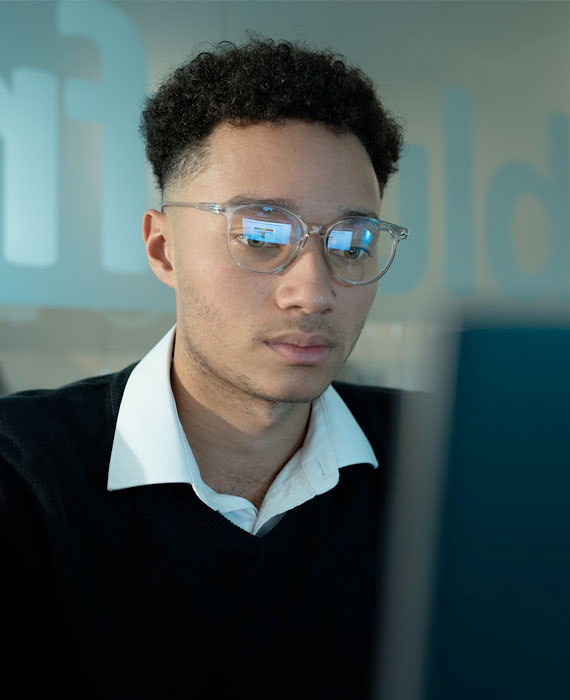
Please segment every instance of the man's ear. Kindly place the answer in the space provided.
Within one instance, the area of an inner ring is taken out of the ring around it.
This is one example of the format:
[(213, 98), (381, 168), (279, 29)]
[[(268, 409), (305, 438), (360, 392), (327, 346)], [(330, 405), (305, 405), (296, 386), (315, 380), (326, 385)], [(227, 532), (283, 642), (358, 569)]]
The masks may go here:
[(142, 234), (150, 267), (157, 278), (168, 286), (175, 288), (174, 255), (173, 256), (172, 234), (166, 214), (150, 208), (144, 213), (142, 225)]

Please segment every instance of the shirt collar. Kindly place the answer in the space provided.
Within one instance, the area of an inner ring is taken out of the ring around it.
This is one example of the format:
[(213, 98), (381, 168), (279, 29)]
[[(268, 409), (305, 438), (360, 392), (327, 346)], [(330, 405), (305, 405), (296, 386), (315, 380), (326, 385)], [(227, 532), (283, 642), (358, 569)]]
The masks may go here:
[[(128, 378), (120, 405), (110, 460), (107, 490), (116, 490), (138, 486), (165, 483), (183, 483), (203, 485), (198, 467), (179, 420), (170, 381), (170, 371), (176, 326), (175, 325), (135, 367)], [(377, 468), (378, 462), (367, 438), (344, 402), (331, 385), (312, 405), (311, 417), (305, 442), (297, 456), (301, 465), (320, 465), (321, 474), (312, 473), (307, 466), (304, 473), (310, 481), (319, 482), (320, 493), (327, 474), (338, 479), (338, 469), (353, 464), (368, 463)]]

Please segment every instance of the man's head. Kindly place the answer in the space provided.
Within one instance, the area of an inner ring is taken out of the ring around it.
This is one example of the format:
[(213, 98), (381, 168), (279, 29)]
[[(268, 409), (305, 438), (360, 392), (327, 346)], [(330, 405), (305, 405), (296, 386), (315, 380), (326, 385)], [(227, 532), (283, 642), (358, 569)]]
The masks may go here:
[[(176, 71), (147, 103), (141, 127), (147, 143), (147, 153), (166, 200), (191, 203), (206, 202), (224, 204), (246, 201), (279, 204), (299, 215), (310, 227), (323, 225), (323, 229), (351, 214), (378, 218), (382, 193), (390, 175), (395, 172), (402, 145), (401, 129), (376, 98), (370, 80), (329, 52), (313, 52), (290, 44), (256, 40), (243, 47), (221, 44), (216, 52), (202, 54)], [(205, 380), (229, 393), (239, 393), (274, 401), (310, 401), (324, 391), (355, 345), (375, 295), (376, 283), (354, 286), (336, 278), (327, 264), (321, 236), (309, 236), (301, 252), (287, 268), (262, 275), (239, 266), (231, 246), (272, 248), (271, 244), (244, 236), (230, 238), (223, 215), (183, 207), (167, 207), (161, 212), (149, 210), (144, 217), (143, 232), (150, 264), (157, 277), (176, 290), (178, 328), (175, 355), (189, 384)]]

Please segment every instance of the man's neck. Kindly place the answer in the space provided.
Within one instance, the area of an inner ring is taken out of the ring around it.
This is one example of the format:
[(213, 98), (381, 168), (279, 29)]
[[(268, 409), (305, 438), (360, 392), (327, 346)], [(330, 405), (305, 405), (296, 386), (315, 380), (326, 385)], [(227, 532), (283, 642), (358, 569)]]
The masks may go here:
[(245, 498), (259, 508), (268, 489), (281, 469), (302, 445), (306, 434), (311, 410), (311, 403), (276, 403), (245, 396), (234, 396), (191, 372), (180, 370), (175, 358), (171, 371), (171, 383), (180, 421), (200, 470), (203, 481), (217, 492), (237, 495)]

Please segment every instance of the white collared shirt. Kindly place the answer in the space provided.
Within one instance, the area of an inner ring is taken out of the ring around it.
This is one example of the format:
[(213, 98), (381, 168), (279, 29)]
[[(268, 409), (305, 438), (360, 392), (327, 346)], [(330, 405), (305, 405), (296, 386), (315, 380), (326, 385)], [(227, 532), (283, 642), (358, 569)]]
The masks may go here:
[(332, 386), (313, 402), (307, 434), (303, 445), (284, 466), (271, 484), (259, 509), (243, 497), (216, 492), (203, 481), (200, 471), (179, 419), (170, 381), (170, 372), (176, 327), (175, 325), (136, 366), (128, 378), (120, 406), (109, 467), (107, 489), (114, 490), (159, 483), (186, 483), (192, 486), (197, 496), (207, 505), (241, 528), (255, 535), (262, 535), (274, 526), (284, 513), (333, 488), (339, 481), (339, 469), (352, 464), (367, 463), (377, 468), (378, 464), (371, 446), (352, 414)]

